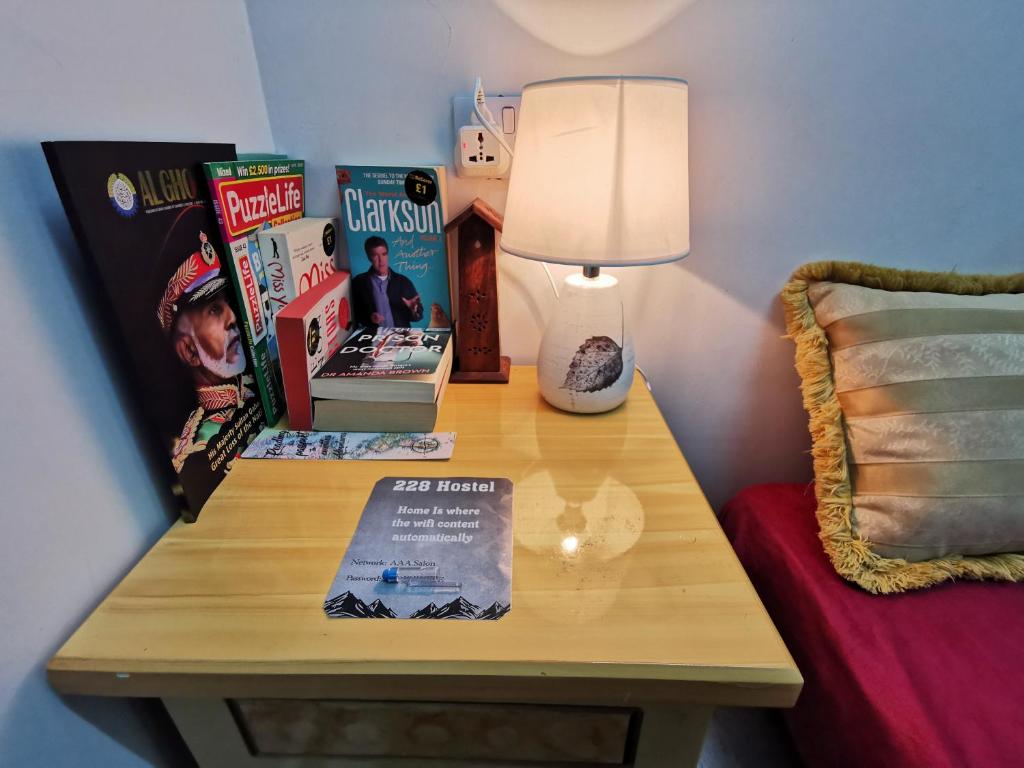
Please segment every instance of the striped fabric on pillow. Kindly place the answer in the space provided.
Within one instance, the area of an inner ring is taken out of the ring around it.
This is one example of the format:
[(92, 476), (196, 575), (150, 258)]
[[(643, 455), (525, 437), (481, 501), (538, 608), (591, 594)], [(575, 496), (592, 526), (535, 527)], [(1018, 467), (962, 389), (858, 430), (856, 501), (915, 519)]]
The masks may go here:
[(820, 539), (838, 574), (872, 592), (889, 593), (925, 587), (955, 578), (1024, 581), (1024, 275), (976, 275), (900, 270), (850, 262), (821, 261), (799, 267), (781, 293), (788, 333), (796, 345), (796, 364), (811, 434)]
[(1024, 294), (960, 295), (924, 292), (898, 292), (828, 281), (809, 284), (806, 295), (828, 340), (835, 390), (845, 425), (855, 532), (881, 556), (916, 562), (941, 557), (1024, 551)]

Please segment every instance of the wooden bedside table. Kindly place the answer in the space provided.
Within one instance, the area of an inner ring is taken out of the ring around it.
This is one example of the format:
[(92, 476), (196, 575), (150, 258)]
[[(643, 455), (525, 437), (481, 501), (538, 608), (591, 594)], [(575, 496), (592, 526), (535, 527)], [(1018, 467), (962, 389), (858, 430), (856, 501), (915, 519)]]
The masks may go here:
[[(201, 766), (298, 766), (306, 754), (318, 765), (410, 765), (402, 756), (448, 765), (461, 758), (475, 765), (519, 761), (665, 766), (695, 764), (713, 705), (792, 706), (803, 679), (733, 553), (651, 396), (638, 378), (625, 405), (609, 414), (586, 416), (561, 413), (542, 402), (532, 367), (513, 367), (510, 385), (451, 385), (435, 429), (459, 433), (451, 462), (310, 462), (239, 460), (194, 524), (175, 523), (49, 662), (49, 680), (61, 693), (162, 698)], [(499, 621), (326, 619), (321, 604), (376, 479), (392, 475), (509, 477), (515, 482), (512, 610)]]

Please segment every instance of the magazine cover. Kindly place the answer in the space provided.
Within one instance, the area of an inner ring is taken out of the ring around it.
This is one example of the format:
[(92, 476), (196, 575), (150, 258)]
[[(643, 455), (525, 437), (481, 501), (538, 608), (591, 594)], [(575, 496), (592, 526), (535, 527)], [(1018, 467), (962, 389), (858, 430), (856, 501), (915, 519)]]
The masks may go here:
[(506, 478), (419, 478), (385, 477), (376, 483), (325, 599), (324, 610), (330, 618), (386, 618), (496, 620), (506, 615), (511, 607), (513, 483)]
[(234, 145), (108, 142), (46, 142), (43, 147), (51, 172), (76, 238), (95, 275), (96, 290), (110, 320), (109, 328), (143, 412), (169, 456), (185, 518), (193, 520), (236, 458), (263, 426), (264, 420), (243, 341), (239, 316), (220, 250), (216, 219), (206, 193), (202, 163), (214, 160), (229, 160), (235, 156)]
[(448, 328), (451, 315), (445, 230), (445, 167), (336, 166), (346, 250), (350, 270), (353, 276), (352, 291), (354, 320), (357, 325), (371, 327)]
[(301, 218), (304, 211), (304, 162), (300, 160), (275, 159), (268, 156), (248, 161), (211, 162), (204, 166), (226, 254), (225, 260), (234, 280), (237, 301), (241, 309), (246, 339), (254, 362), (256, 381), (267, 422), (275, 423), (285, 407), (278, 369), (278, 355), (268, 283), (260, 253), (257, 235), (261, 230)]
[(360, 330), (350, 336), (314, 375), (317, 379), (383, 377), (431, 374), (437, 370), (451, 339), (451, 329), (378, 328), (374, 330)]

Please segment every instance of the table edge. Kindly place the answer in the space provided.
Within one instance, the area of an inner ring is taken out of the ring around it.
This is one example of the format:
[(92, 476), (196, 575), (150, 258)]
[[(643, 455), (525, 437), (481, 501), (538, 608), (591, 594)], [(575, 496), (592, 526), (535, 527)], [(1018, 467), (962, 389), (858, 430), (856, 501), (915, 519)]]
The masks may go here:
[[(210, 696), (232, 696), (234, 691), (308, 689), (345, 688), (344, 682), (350, 678), (358, 687), (380, 679), (401, 679), (418, 685), (429, 680), (464, 681), (487, 678), (526, 685), (539, 681), (603, 683), (635, 688), (660, 687), (685, 694), (699, 693), (698, 701), (745, 704), (747, 697), (734, 695), (738, 692), (751, 693), (749, 706), (792, 707), (805, 682), (770, 615), (755, 591), (755, 599), (782, 648), (788, 664), (755, 665), (645, 664), (641, 663), (530, 661), (443, 661), (421, 660), (395, 661), (242, 661), (105, 659), (65, 656), (64, 649), (117, 589), (116, 585), (79, 625), (47, 663), (46, 674), (51, 687), (61, 694), (136, 697), (191, 695)], [(653, 394), (642, 382), (635, 381), (629, 397), (641, 396), (653, 406), (667, 435), (673, 435)], [(118, 585), (125, 580), (166, 537), (187, 524), (178, 519), (143, 553)], [(673, 437), (674, 452), (697, 483), (684, 453)], [(729, 542), (726, 548), (753, 590)]]
[[(53, 659), (46, 669), (50, 685), (61, 694), (133, 697), (163, 697), (178, 696), (232, 698), (240, 697), (388, 699), (389, 688), (401, 693), (397, 698), (430, 700), (442, 695), (460, 695), (467, 700), (493, 700), (496, 687), (510, 701), (592, 701), (596, 698), (613, 702), (636, 697), (669, 702), (687, 701), (738, 706), (791, 707), (803, 688), (803, 677), (795, 667), (733, 667), (681, 666), (666, 670), (659, 676), (643, 665), (592, 664), (588, 665), (558, 665), (492, 664), (428, 663), (418, 662), (354, 665), (316, 664), (260, 663), (260, 671), (253, 671), (251, 663), (222, 662), (187, 665), (180, 662), (148, 663), (145, 669), (133, 669), (131, 664)], [(480, 692), (489, 690), (492, 694), (485, 697)]]

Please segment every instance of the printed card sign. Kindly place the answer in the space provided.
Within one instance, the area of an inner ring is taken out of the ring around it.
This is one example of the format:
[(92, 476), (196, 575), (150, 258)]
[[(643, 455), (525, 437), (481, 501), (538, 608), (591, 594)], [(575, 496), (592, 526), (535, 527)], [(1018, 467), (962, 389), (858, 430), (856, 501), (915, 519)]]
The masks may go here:
[(499, 619), (511, 609), (512, 529), (513, 484), (510, 479), (461, 477), (443, 478), (386, 477), (376, 483), (325, 600), (324, 609), (329, 617), (356, 618)]

